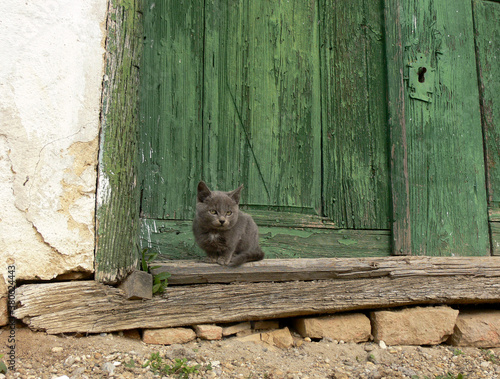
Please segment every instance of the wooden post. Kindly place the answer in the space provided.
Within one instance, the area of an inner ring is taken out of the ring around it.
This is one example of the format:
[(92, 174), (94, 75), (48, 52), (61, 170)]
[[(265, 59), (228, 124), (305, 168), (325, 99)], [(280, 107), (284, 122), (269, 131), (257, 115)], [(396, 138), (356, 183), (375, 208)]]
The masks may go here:
[(139, 68), (142, 46), (141, 0), (133, 0), (121, 5), (115, 5), (113, 0), (109, 2), (107, 23), (106, 58), (105, 76), (103, 83), (101, 129), (98, 177), (96, 223), (96, 237), (95, 276), (96, 280), (103, 283), (114, 284), (123, 279), (130, 272), (137, 267), (139, 256), (137, 245), (139, 221), (139, 194), (137, 177), (138, 163), (137, 135), (139, 126), (138, 111)]

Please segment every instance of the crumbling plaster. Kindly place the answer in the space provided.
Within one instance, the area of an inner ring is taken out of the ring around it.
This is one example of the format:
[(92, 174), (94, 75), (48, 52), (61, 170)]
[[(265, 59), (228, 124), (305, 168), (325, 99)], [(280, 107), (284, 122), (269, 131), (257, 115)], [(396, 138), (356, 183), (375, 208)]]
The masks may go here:
[(94, 253), (94, 225), (99, 118), (104, 59), (105, 24), (107, 0), (76, 0), (12, 1), (0, 0), (0, 50), (3, 56), (0, 65), (0, 273), (4, 275), (9, 264), (16, 264), (16, 278), (22, 280), (41, 279), (45, 280), (68, 274), (84, 276), (93, 273)]

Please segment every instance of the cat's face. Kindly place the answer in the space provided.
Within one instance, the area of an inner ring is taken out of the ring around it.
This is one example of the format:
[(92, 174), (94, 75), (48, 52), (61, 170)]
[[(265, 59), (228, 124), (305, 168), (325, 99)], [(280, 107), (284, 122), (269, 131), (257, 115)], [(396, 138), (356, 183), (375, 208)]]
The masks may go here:
[(229, 192), (210, 191), (204, 182), (200, 182), (198, 186), (197, 212), (197, 216), (204, 225), (212, 229), (219, 230), (227, 230), (232, 228), (237, 222), (239, 209), (239, 198), (242, 185), (236, 190)]

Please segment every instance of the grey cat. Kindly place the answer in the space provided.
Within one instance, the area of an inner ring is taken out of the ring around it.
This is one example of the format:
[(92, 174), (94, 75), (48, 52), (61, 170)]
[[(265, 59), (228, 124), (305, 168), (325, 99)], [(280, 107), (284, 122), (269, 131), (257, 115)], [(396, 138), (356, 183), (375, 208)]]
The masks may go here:
[(193, 234), (198, 245), (206, 252), (209, 262), (230, 266), (238, 266), (246, 262), (262, 260), (264, 257), (264, 253), (259, 246), (258, 235), (258, 228), (251, 216), (239, 210), (240, 193), (243, 185), (234, 190), (229, 192), (211, 191), (204, 182), (200, 181), (198, 188), (196, 214), (193, 223)]

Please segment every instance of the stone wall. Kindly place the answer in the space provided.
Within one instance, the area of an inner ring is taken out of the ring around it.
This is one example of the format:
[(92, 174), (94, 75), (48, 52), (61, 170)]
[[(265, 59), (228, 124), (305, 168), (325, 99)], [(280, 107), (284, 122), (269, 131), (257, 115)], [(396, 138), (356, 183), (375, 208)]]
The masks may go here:
[(105, 26), (107, 0), (82, 0), (77, 1), (49, 0), (40, 2), (1, 2), (2, 32), (0, 36), (0, 48), (3, 58), (0, 73), (0, 272), (4, 277), (7, 265), (15, 263), (17, 280), (45, 280), (57, 277), (80, 277), (92, 274), (94, 263), (94, 221), (99, 121), (103, 69)]

